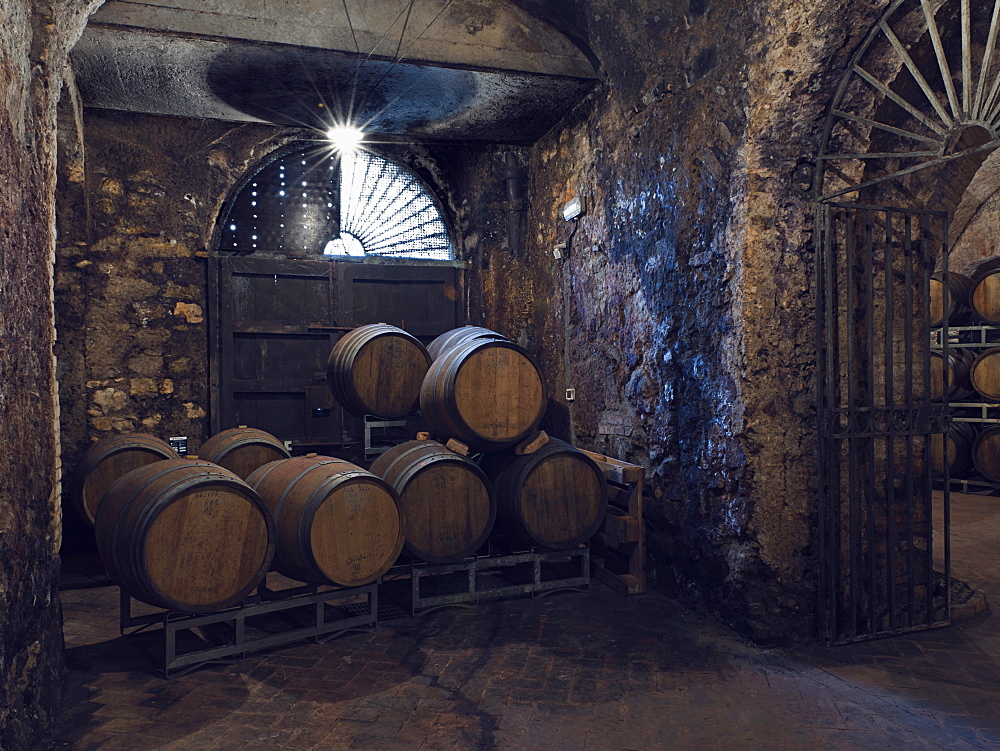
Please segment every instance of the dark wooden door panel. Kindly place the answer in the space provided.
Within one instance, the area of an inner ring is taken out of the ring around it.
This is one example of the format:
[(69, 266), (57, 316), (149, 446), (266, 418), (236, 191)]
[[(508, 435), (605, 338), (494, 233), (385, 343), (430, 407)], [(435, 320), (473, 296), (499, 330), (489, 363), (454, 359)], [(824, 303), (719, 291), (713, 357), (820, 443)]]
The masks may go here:
[(456, 326), (463, 320), (462, 270), (453, 264), (418, 266), (359, 264), (341, 264), (338, 270), (340, 306), (343, 324), (353, 327), (377, 321), (397, 326), (418, 337), (435, 336)]
[(213, 383), (212, 430), (216, 431), (242, 424), (266, 430), (280, 439), (305, 444), (334, 444), (361, 437), (362, 420), (344, 412), (326, 386), (326, 364), (330, 350), (344, 333), (360, 325), (382, 322), (399, 326), (425, 340), (464, 323), (464, 265), (453, 263), (367, 263), (245, 258), (221, 258), (212, 276), (212, 307), (217, 313), (212, 354)]

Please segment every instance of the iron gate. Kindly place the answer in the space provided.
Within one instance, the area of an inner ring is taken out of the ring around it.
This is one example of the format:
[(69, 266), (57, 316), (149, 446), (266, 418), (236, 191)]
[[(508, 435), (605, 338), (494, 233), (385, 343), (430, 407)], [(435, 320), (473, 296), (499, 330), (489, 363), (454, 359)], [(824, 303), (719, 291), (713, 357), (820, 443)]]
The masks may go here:
[[(947, 362), (948, 336), (938, 337), (933, 347), (930, 321), (932, 272), (947, 271), (948, 223), (947, 213), (841, 203), (817, 204), (817, 335), (819, 380), (821, 624), (827, 643), (843, 643), (949, 624), (950, 526), (947, 461), (942, 493), (933, 491), (930, 450), (934, 440), (944, 445), (948, 406), (932, 398), (932, 392), (947, 386), (947, 367), (932, 368), (932, 349), (939, 348), (942, 362)], [(934, 534), (943, 535), (943, 560), (935, 560)]]

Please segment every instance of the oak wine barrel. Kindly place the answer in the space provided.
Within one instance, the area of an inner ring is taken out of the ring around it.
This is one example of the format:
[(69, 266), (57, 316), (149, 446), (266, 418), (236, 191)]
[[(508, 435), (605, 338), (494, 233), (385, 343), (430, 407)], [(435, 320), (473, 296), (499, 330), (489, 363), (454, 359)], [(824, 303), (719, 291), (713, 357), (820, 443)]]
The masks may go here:
[(962, 274), (955, 272), (941, 272), (933, 274), (930, 281), (930, 327), (942, 326), (946, 313), (949, 326), (963, 325), (973, 318), (974, 314), (971, 304), (974, 285), (971, 279)]
[(496, 518), (496, 505), (491, 485), (480, 467), (467, 458), (451, 451), (435, 441), (410, 441), (394, 447), (379, 456), (371, 466), (371, 471), (389, 483), (398, 492), (405, 525), (405, 548), (411, 556), (432, 563), (449, 563), (473, 555), (488, 538)]
[(972, 274), (973, 287), (970, 297), (970, 303), (974, 310), (977, 317), (988, 324), (1000, 324), (1000, 258), (993, 257), (982, 261)]
[(154, 436), (138, 433), (128, 433), (104, 438), (91, 445), (84, 453), (76, 466), (71, 486), (71, 497), (74, 506), (84, 520), (93, 526), (97, 509), (104, 494), (115, 481), (132, 470), (156, 462), (179, 458), (168, 442)]
[(473, 326), (464, 326), (446, 332), (440, 335), (429, 344), (427, 349), (432, 361), (438, 359), (443, 353), (460, 344), (475, 340), (493, 340), (508, 341), (507, 337), (488, 328)]
[[(945, 400), (953, 402), (960, 402), (969, 398), (973, 393), (972, 382), (970, 378), (975, 356), (966, 348), (950, 347), (946, 359), (942, 351), (934, 350), (930, 351), (930, 398), (935, 401)], [(945, 385), (945, 376), (947, 372), (948, 387), (946, 392)]]
[(255, 491), (233, 473), (207, 461), (177, 458), (140, 467), (123, 476), (109, 488), (98, 509), (95, 521), (95, 534), (100, 555), (110, 576), (135, 598), (167, 610), (196, 613), (214, 612), (239, 603), (261, 580), (269, 568), (274, 551), (274, 530), (271, 515)]
[(351, 463), (330, 457), (310, 456), (275, 461), (259, 468), (248, 479), (248, 484), (258, 492), (274, 518), (277, 539), (274, 566), (280, 573), (303, 582), (351, 587), (364, 585), (376, 580), (395, 563), (402, 549), (404, 534), (398, 498), (395, 491), (382, 479)]
[(970, 368), (970, 381), (976, 392), (985, 399), (991, 401), (1000, 401), (1000, 348), (992, 348), (981, 352), (975, 359)]
[(406, 416), (416, 409), (421, 383), (432, 360), (420, 341), (402, 329), (385, 324), (370, 324), (355, 329), (343, 336), (332, 349), (328, 359), (328, 385), (335, 398), (347, 410), (359, 416), (370, 414), (387, 419), (394, 419)]
[(608, 488), (603, 472), (591, 458), (564, 441), (551, 438), (546, 444), (531, 454), (517, 456), (511, 451), (483, 456), (480, 461), (487, 475), (493, 482), (498, 505), (497, 526), (516, 542), (553, 549), (568, 549), (576, 546), (593, 536), (601, 526), (607, 510)]
[(988, 480), (1000, 483), (1000, 426), (994, 425), (980, 432), (975, 441), (972, 448), (972, 460), (977, 471)]
[(472, 340), (458, 345), (445, 352), (430, 367), (420, 389), (420, 404), (423, 416), (432, 433), (441, 438), (454, 438), (478, 451), (497, 451), (516, 444), (535, 431), (544, 414), (546, 406), (546, 391), (541, 370), (529, 354), (512, 342), (495, 340)]
[(962, 477), (973, 467), (972, 453), (978, 432), (973, 424), (965, 422), (951, 422), (947, 432), (931, 436), (931, 448), (930, 452), (932, 472), (939, 476), (943, 475), (947, 466), (949, 477)]
[(231, 471), (245, 481), (256, 469), (270, 462), (291, 456), (284, 444), (271, 434), (259, 429), (242, 426), (223, 431), (211, 437), (199, 448), (198, 455), (200, 459), (216, 464)]

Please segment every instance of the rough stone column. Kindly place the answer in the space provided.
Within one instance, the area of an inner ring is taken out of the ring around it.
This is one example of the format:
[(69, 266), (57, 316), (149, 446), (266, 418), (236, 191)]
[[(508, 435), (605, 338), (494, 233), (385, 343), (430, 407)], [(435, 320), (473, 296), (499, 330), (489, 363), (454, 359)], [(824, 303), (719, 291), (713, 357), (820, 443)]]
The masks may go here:
[(0, 168), (5, 181), (0, 200), (0, 434), (5, 460), (0, 465), (0, 748), (28, 748), (50, 722), (59, 703), (62, 662), (62, 642), (57, 589), (60, 518), (59, 513), (58, 408), (52, 351), (54, 327), (52, 271), (55, 237), (55, 211), (56, 108), (68, 52), (82, 32), (87, 18), (101, 0), (5, 0), (0, 6)]

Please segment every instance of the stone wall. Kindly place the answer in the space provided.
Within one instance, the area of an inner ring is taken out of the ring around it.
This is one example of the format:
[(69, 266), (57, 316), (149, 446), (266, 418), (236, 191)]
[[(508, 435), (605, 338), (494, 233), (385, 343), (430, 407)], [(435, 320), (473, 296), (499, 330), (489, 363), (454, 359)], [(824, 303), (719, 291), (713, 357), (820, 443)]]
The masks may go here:
[[(816, 488), (814, 303), (809, 172), (829, 102), (845, 65), (885, 2), (803, 4), (789, 0), (759, 5), (716, 0), (676, 3), (590, 1), (577, 27), (589, 30), (589, 43), (602, 64), (603, 86), (532, 148), (528, 165), (531, 186), (526, 248), (520, 256), (495, 248), (484, 283), (485, 323), (509, 328), (542, 352), (551, 391), (571, 418), (564, 431), (578, 443), (648, 468), (647, 532), (654, 570), (663, 585), (712, 610), (757, 639), (813, 638), (816, 632)], [(560, 209), (574, 195), (586, 196), (587, 212), (576, 222), (564, 222)], [(576, 401), (564, 401), (565, 388), (576, 389)], [(565, 243), (561, 260), (552, 251)]]
[[(104, 436), (136, 431), (166, 437), (187, 435), (192, 454), (209, 435), (209, 343), (207, 313), (207, 272), (215, 220), (230, 189), (258, 159), (291, 141), (315, 138), (313, 133), (294, 129), (80, 109), (70, 85), (60, 111), (59, 234), (56, 263), (57, 354), (62, 415), (62, 459), (71, 472), (87, 447)], [(406, 162), (437, 190), (451, 219), (462, 216), (465, 210), (440, 188), (471, 162), (461, 149), (436, 149), (409, 144), (381, 149)], [(66, 552), (87, 552), (93, 550), (92, 529), (77, 516), (66, 493)], [(456, 220), (456, 240), (461, 249), (463, 220)]]
[(62, 645), (57, 589), (60, 534), (58, 412), (53, 356), (52, 257), (54, 244), (55, 137), (56, 109), (66, 56), (97, 2), (6, 0), (0, 7), (0, 170), (6, 188), (0, 192), (0, 390), (0, 436), (6, 459), (0, 466), (0, 748), (27, 749), (50, 722), (59, 703)]
[[(101, 437), (128, 432), (189, 436), (192, 454), (207, 436), (209, 400), (206, 283), (208, 251), (215, 219), (230, 187), (253, 162), (296, 135), (287, 129), (74, 109), (69, 95), (60, 111), (59, 230), (55, 282), (63, 463), (71, 472), (83, 451)], [(67, 508), (65, 549), (72, 552), (92, 545), (90, 530)]]

